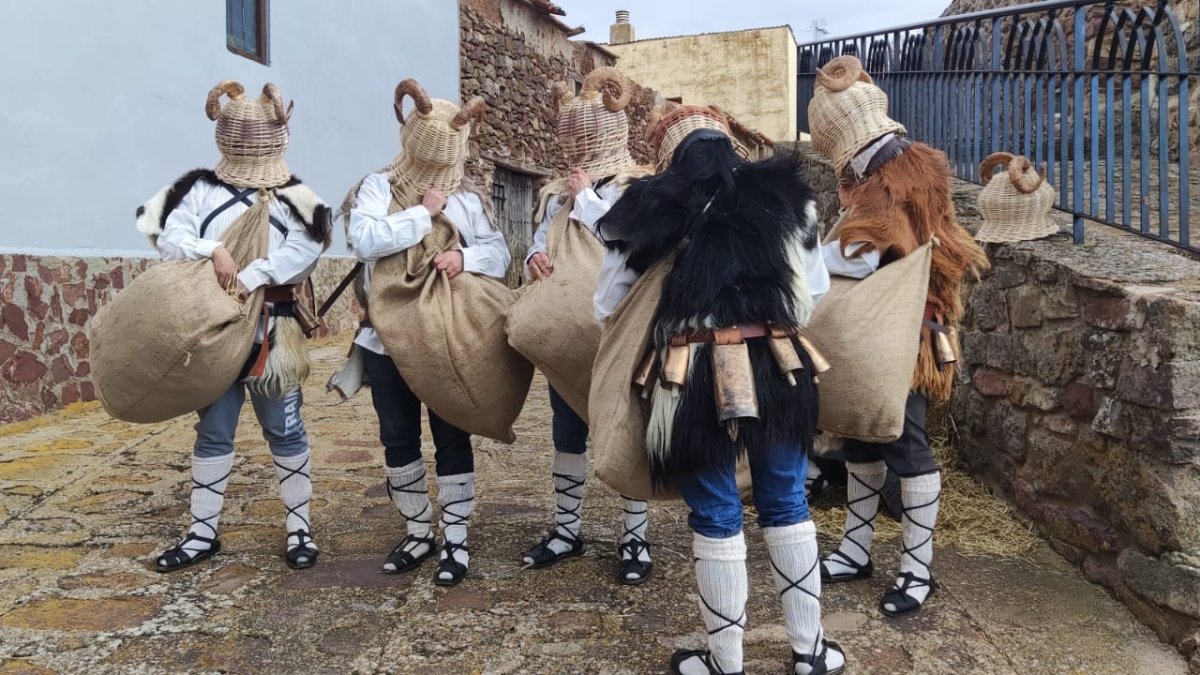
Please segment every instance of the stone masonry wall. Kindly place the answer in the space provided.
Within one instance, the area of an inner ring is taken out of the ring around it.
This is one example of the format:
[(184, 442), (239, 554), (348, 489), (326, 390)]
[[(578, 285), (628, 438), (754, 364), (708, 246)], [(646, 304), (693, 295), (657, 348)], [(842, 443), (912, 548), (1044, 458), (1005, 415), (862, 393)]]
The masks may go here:
[[(156, 262), (149, 258), (83, 258), (0, 254), (0, 423), (25, 419), (64, 405), (95, 399), (95, 390), (90, 380), (89, 345), (86, 325), (98, 308), (108, 302), (138, 274)], [(352, 261), (342, 258), (323, 258), (313, 279), (318, 298), (323, 300), (352, 265)], [(349, 331), (358, 323), (349, 292), (326, 318), (331, 332)]]
[[(1099, 226), (1088, 228), (1086, 245), (1076, 247), (1065, 233), (1042, 241), (988, 247), (993, 267), (969, 292), (962, 332), (964, 372), (951, 406), (959, 455), (971, 472), (1015, 503), (1060, 554), (1082, 567), (1090, 579), (1106, 587), (1165, 640), (1180, 647), (1200, 667), (1200, 423), (1200, 262), (1159, 245)], [(978, 224), (977, 186), (956, 181), (954, 191), (959, 220), (970, 230)], [(829, 165), (801, 145), (810, 181), (822, 193), (836, 188)], [(821, 199), (820, 212), (826, 223), (836, 218), (837, 200)]]

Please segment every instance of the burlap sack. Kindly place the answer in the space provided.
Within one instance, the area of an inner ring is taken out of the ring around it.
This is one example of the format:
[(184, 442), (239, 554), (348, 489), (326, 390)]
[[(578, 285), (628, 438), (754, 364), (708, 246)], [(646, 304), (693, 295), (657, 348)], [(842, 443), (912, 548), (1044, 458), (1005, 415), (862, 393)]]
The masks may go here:
[(496, 279), (464, 272), (453, 279), (431, 267), (432, 260), (440, 253), (459, 248), (458, 233), (448, 219), (440, 215), (434, 219), (432, 231), (419, 244), (375, 263), (368, 297), (372, 324), (409, 387), (428, 408), (451, 424), (467, 432), (511, 444), (516, 439), (512, 427), (522, 408), (532, 380), (533, 366), (509, 346), (504, 331), (505, 317), (515, 294)]
[(833, 276), (830, 291), (822, 298), (803, 332), (831, 364), (831, 369), (820, 376), (820, 404), (819, 429), (836, 436), (880, 443), (897, 439), (902, 434), (905, 418), (905, 406), (917, 360), (922, 321), (927, 296), (933, 243), (929, 243), (861, 280)]
[[(242, 303), (219, 284), (210, 260), (185, 262), (166, 262), (155, 266), (135, 278), (114, 300), (99, 310), (89, 326), (91, 374), (100, 401), (110, 415), (127, 422), (156, 423), (195, 411), (212, 404), (234, 384), (252, 350), (262, 309), (263, 291), (258, 290)], [(259, 199), (227, 229), (221, 240), (240, 270), (251, 261), (265, 257), (269, 248), (268, 199)]]
[(549, 225), (547, 254), (555, 270), (550, 277), (534, 281), (524, 287), (509, 311), (506, 324), (509, 344), (542, 371), (549, 383), (582, 419), (588, 420), (588, 398), (594, 357), (599, 346), (601, 329), (592, 304), (604, 248), (595, 237), (569, 216), (574, 201), (569, 198)]
[[(670, 273), (674, 260), (673, 255), (651, 267), (634, 285), (626, 297), (604, 324), (596, 357), (593, 364), (589, 403), (594, 472), (598, 478), (622, 495), (642, 500), (664, 500), (679, 499), (679, 493), (670, 487), (658, 492), (652, 489), (645, 437), (650, 405), (633, 385), (635, 373), (649, 348), (653, 323), (663, 284)], [(750, 498), (750, 471), (744, 456), (737, 466), (737, 482), (744, 501)]]

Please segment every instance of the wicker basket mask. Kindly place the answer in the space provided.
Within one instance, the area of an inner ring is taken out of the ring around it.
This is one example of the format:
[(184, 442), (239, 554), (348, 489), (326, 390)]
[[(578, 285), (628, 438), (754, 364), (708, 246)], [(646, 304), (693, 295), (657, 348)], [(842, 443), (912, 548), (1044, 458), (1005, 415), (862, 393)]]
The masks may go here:
[[(431, 99), (422, 86), (412, 79), (406, 79), (397, 86), (395, 93), (395, 113), (400, 124), (401, 152), (391, 166), (392, 181), (407, 195), (417, 199), (429, 188), (435, 188), (449, 195), (458, 189), (464, 177), (465, 163), (469, 153), (469, 139), (473, 121), (481, 118), (486, 106), (483, 98), (475, 97), (462, 107), (443, 99)], [(415, 110), (406, 118), (403, 110), (404, 96), (412, 97)]]
[(669, 164), (679, 143), (691, 132), (700, 129), (712, 129), (717, 130), (729, 136), (736, 152), (743, 157), (748, 157), (745, 148), (734, 137), (726, 115), (715, 107), (709, 107), (668, 103), (659, 107), (652, 115), (648, 126), (651, 146), (656, 162), (656, 167), (660, 172)]
[(629, 151), (629, 122), (625, 109), (632, 97), (630, 84), (625, 76), (613, 67), (600, 67), (588, 74), (584, 81), (579, 96), (574, 96), (565, 83), (556, 83), (552, 90), (558, 108), (558, 137), (569, 167), (582, 169), (595, 179), (611, 176), (636, 164)]
[[(1060, 227), (1051, 214), (1056, 197), (1056, 191), (1026, 157), (1003, 152), (990, 155), (980, 166), (980, 175), (987, 183), (978, 196), (978, 209), (984, 220), (975, 237), (978, 241), (991, 243), (1025, 241), (1042, 238), (1058, 232)], [(996, 168), (1006, 165), (1008, 170), (993, 174)]]
[(813, 147), (834, 164), (839, 174), (855, 155), (873, 141), (891, 132), (905, 133), (905, 126), (887, 116), (888, 98), (863, 69), (861, 62), (854, 56), (842, 56), (832, 60), (817, 72), (817, 85), (808, 109), (808, 115)]
[[(282, 96), (276, 85), (269, 83), (264, 86), (261, 97), (254, 99), (246, 99), (244, 87), (233, 80), (226, 80), (215, 86), (208, 94), (205, 110), (208, 117), (216, 122), (215, 138), (222, 157), (215, 170), (220, 180), (235, 186), (247, 188), (269, 188), (285, 184), (293, 175), (283, 159), (289, 141), (288, 123), (294, 103), (284, 107)], [(225, 95), (230, 101), (222, 107), (220, 98)]]

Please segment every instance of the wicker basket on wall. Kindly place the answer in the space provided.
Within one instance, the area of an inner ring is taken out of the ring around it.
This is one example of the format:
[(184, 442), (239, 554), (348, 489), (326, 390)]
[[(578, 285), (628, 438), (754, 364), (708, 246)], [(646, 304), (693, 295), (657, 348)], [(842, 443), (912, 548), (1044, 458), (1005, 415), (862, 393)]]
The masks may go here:
[[(984, 220), (975, 237), (980, 242), (993, 243), (1035, 240), (1057, 233), (1060, 228), (1052, 213), (1057, 191), (1045, 181), (1044, 172), (1036, 169), (1030, 160), (1023, 156), (1000, 152), (988, 156), (980, 166), (980, 177), (988, 182), (978, 195), (978, 209)], [(1007, 167), (1004, 171), (994, 173), (999, 167)]]

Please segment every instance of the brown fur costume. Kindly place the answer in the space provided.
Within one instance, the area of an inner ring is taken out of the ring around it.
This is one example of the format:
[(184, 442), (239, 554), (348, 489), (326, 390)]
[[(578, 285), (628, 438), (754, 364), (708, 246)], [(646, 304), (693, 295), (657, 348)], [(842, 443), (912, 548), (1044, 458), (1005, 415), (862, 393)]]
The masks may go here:
[[(928, 301), (936, 314), (940, 314), (948, 325), (957, 327), (963, 312), (961, 283), (968, 275), (975, 276), (989, 265), (987, 256), (955, 218), (955, 211), (950, 195), (950, 168), (945, 154), (925, 144), (914, 143), (905, 152), (884, 164), (861, 184), (844, 188), (846, 213), (835, 232), (843, 249), (856, 242), (867, 243), (856, 255), (878, 250), (884, 263), (905, 256), (935, 236), (941, 243), (933, 249)], [(950, 398), (955, 369), (951, 366), (939, 368), (929, 329), (923, 327), (921, 349), (911, 385), (934, 402)]]

